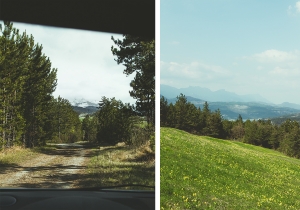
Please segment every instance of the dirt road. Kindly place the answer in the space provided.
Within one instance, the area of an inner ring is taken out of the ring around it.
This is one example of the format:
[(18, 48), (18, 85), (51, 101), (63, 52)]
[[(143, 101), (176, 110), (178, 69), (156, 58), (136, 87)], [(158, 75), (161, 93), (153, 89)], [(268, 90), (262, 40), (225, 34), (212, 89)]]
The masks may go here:
[(15, 187), (38, 188), (71, 188), (76, 187), (76, 183), (81, 179), (84, 179), (84, 170), (86, 167), (89, 158), (92, 153), (90, 149), (85, 148), (81, 145), (72, 143), (74, 144), (56, 144), (57, 149), (44, 151), (44, 152), (25, 162), (21, 162), (20, 164), (10, 165), (0, 169), (0, 187)]

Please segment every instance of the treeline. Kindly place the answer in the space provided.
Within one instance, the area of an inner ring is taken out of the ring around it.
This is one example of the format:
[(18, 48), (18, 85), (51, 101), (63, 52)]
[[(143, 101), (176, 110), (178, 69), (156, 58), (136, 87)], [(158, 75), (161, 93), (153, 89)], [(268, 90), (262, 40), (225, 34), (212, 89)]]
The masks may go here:
[(87, 115), (82, 122), (82, 128), (84, 139), (91, 142), (97, 142), (103, 144), (109, 144), (113, 145), (119, 142), (124, 142), (133, 145), (139, 145), (145, 143), (150, 140), (153, 147), (154, 145), (155, 111), (155, 40), (143, 37), (138, 37), (126, 34), (127, 35), (123, 35), (123, 40), (116, 39), (111, 37), (112, 40), (115, 45), (111, 47), (111, 52), (116, 57), (115, 61), (119, 64), (123, 64), (125, 68), (123, 72), (126, 76), (133, 74), (136, 75), (129, 85), (133, 89), (129, 91), (130, 96), (137, 100), (134, 106), (113, 98), (109, 98), (103, 97), (99, 103), (98, 111), (92, 115)]
[(187, 98), (182, 94), (176, 98), (178, 99), (175, 104), (171, 103), (169, 104), (165, 98), (161, 96), (160, 105), (160, 120), (161, 126), (172, 127), (187, 131), (194, 134), (210, 136), (220, 138), (225, 138), (227, 134), (226, 134), (224, 128), (223, 130), (222, 118), (221, 114), (219, 110), (212, 112), (209, 108), (208, 102), (205, 102), (202, 111), (200, 107), (197, 108), (195, 105), (187, 101)]
[(116, 57), (115, 61), (119, 64), (123, 64), (125, 68), (123, 72), (126, 76), (133, 74), (136, 75), (129, 85), (133, 89), (129, 91), (130, 96), (137, 100), (134, 106), (113, 98), (107, 98), (104, 96), (99, 103), (98, 111), (92, 115), (87, 115), (82, 122), (82, 129), (84, 140), (97, 143), (114, 145), (119, 142), (125, 142), (125, 143), (138, 146), (138, 145), (143, 144), (150, 140), (151, 145), (154, 146), (155, 110), (155, 40), (143, 37), (138, 37), (127, 34), (123, 36), (123, 40), (115, 39), (112, 35), (111, 39), (115, 45), (111, 47), (111, 52)]
[(108, 99), (110, 98), (103, 97), (99, 103), (98, 111), (92, 115), (86, 115), (82, 122), (82, 125), (84, 140), (91, 142), (96, 142), (102, 145), (114, 145), (119, 142), (124, 142), (130, 145), (139, 145), (144, 143), (149, 140), (154, 131), (154, 127), (147, 123), (147, 118), (138, 115), (139, 113), (135, 106), (128, 103), (124, 103), (121, 101), (114, 98)]
[(287, 120), (280, 125), (275, 125), (269, 120), (255, 120), (251, 121), (249, 120), (243, 121), (242, 117), (240, 114), (235, 121), (224, 120), (219, 110), (215, 111), (211, 111), (207, 102), (205, 102), (202, 109), (187, 101), (186, 97), (182, 94), (176, 98), (178, 99), (175, 104), (169, 104), (165, 98), (161, 96), (160, 105), (160, 112), (161, 126), (177, 128), (198, 135), (204, 135), (224, 139), (229, 139), (277, 150), (289, 156), (293, 157), (300, 158), (300, 128), (299, 123), (295, 121)]
[(50, 59), (42, 52), (43, 46), (34, 42), (34, 37), (25, 33), (21, 34), (18, 29), (14, 28), (12, 22), (4, 21), (4, 25), (1, 25), (0, 48), (0, 148), (9, 147), (16, 145), (21, 145), (25, 147), (32, 147), (45, 145), (46, 141), (58, 137), (62, 134), (63, 138), (68, 139), (72, 138), (69, 133), (71, 131), (72, 135), (79, 135), (74, 131), (74, 127), (79, 126), (79, 121), (78, 116), (72, 109), (70, 104), (62, 98), (54, 99), (52, 95), (57, 85), (57, 69), (51, 67)]

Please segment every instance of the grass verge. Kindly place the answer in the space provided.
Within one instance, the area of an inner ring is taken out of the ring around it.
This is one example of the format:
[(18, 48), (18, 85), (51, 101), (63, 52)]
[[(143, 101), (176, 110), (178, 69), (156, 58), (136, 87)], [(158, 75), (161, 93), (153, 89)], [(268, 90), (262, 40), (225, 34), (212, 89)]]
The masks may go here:
[(168, 128), (161, 128), (161, 158), (160, 165), (161, 183), (160, 187), (161, 191), (161, 209), (300, 209), (300, 202), (299, 198), (300, 190), (300, 160), (288, 157), (278, 152), (271, 150), (238, 142), (228, 141), (207, 137), (196, 136), (179, 130)]
[(26, 161), (35, 157), (41, 152), (44, 151), (54, 149), (54, 147), (47, 146), (35, 148), (25, 148), (18, 146), (13, 146), (13, 147), (1, 150), (0, 153), (0, 165), (1, 167), (13, 164), (18, 164), (22, 162)]
[[(85, 174), (89, 174), (85, 179), (84, 186), (78, 186), (81, 187), (87, 186), (91, 187), (135, 184), (155, 186), (155, 157), (154, 153), (150, 148), (149, 144), (141, 146), (138, 148), (131, 147), (120, 143), (115, 146), (98, 147), (97, 149), (93, 149), (93, 157), (90, 158)], [(144, 188), (138, 187), (139, 190), (153, 190), (150, 188)], [(124, 189), (137, 189), (137, 187), (127, 187)]]

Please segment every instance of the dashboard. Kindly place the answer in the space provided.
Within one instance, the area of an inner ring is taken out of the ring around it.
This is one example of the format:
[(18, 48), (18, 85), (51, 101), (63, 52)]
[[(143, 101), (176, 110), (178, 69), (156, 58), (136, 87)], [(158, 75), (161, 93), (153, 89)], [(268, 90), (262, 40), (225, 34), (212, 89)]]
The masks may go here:
[(9, 188), (5, 189), (0, 189), (0, 210), (49, 210), (57, 209), (72, 210), (96, 210), (109, 209), (136, 210), (140, 209), (145, 210), (155, 209), (155, 192), (153, 191), (116, 190), (110, 190), (88, 191), (61, 189), (13, 189)]

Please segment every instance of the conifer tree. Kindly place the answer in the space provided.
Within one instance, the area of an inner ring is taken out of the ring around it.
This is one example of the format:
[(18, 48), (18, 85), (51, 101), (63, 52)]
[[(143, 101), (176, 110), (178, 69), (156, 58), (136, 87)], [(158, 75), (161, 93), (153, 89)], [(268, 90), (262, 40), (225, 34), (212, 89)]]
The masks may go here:
[(0, 67), (0, 126), (2, 141), (2, 146), (7, 146), (9, 147), (16, 143), (20, 139), (24, 125), (24, 119), (22, 119), (21, 111), (22, 101), (20, 100), (23, 89), (24, 80), (26, 79), (26, 72), (28, 68), (28, 62), (27, 60), (29, 51), (28, 44), (28, 40), (26, 35), (24, 32), (21, 36), (18, 30), (14, 28), (12, 23), (8, 21), (4, 21), (4, 25), (1, 29), (2, 35), (0, 39), (1, 52)]
[(56, 70), (52, 69), (50, 61), (46, 56), (42, 54), (42, 47), (34, 43), (33, 35), (27, 37), (26, 32), (20, 34), (18, 30), (14, 28), (12, 23), (4, 20), (4, 24), (1, 28), (2, 36), (0, 36), (0, 132), (1, 130), (0, 138), (2, 146), (11, 146), (14, 144), (23, 144), (24, 146), (31, 147), (44, 143), (44, 128), (45, 114), (48, 110), (48, 103), (51, 99), (51, 95), (55, 88), (56, 84)]
[(96, 120), (98, 119), (94, 116), (86, 115), (82, 122), (83, 140), (87, 141), (92, 142), (96, 141), (97, 127)]
[(23, 97), (24, 105), (24, 117), (26, 120), (26, 131), (24, 137), (26, 147), (33, 147), (36, 145), (45, 145), (45, 137), (46, 133), (44, 131), (46, 118), (46, 114), (49, 109), (49, 104), (51, 100), (51, 95), (54, 91), (56, 86), (56, 69), (52, 69), (50, 60), (42, 52), (42, 46), (38, 44), (34, 45), (33, 38), (31, 35), (31, 45), (33, 45), (32, 50), (30, 56), (30, 60), (29, 69), (26, 81), (24, 85), (24, 93)]
[(133, 122), (130, 117), (134, 115), (133, 111), (133, 107), (128, 104), (123, 104), (121, 100), (116, 100), (114, 97), (110, 99), (102, 96), (102, 100), (99, 103), (99, 109), (96, 114), (97, 120), (97, 142), (103, 143), (114, 144), (118, 142), (130, 142), (130, 133)]
[(167, 126), (168, 124), (167, 118), (168, 116), (168, 103), (166, 99), (162, 96), (160, 99), (160, 124), (163, 128), (163, 126)]
[(115, 60), (118, 64), (122, 64), (126, 67), (123, 72), (124, 74), (129, 75), (135, 73), (135, 78), (131, 81), (130, 86), (132, 87), (132, 91), (129, 92), (131, 96), (135, 99), (137, 99), (136, 104), (136, 109), (143, 115), (147, 117), (148, 126), (151, 123), (154, 127), (155, 121), (155, 41), (149, 38), (137, 37), (129, 35), (124, 35), (124, 40), (117, 40), (112, 37), (113, 41), (118, 48), (111, 47), (112, 54), (118, 57)]

